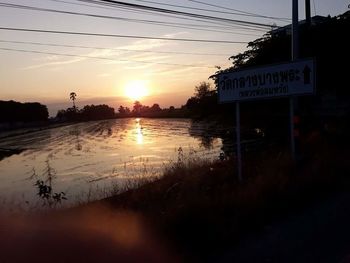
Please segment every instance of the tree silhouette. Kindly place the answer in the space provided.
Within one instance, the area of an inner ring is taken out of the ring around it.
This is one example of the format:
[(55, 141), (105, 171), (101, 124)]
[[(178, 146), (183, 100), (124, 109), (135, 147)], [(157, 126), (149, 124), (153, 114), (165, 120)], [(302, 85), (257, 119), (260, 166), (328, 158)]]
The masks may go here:
[(214, 92), (215, 94), (215, 90), (212, 88), (210, 83), (202, 81), (198, 86), (195, 86), (195, 94), (194, 94), (196, 98), (201, 99), (202, 99), (209, 96), (213, 95)]
[(125, 115), (125, 107), (121, 105), (118, 109), (118, 112), (123, 115), (124, 113)]
[(197, 118), (202, 118), (214, 113), (218, 110), (217, 103), (217, 94), (216, 90), (213, 89), (210, 83), (206, 82), (202, 82), (198, 84), (200, 85), (195, 86), (195, 91), (193, 96), (187, 100), (185, 107), (189, 110), (192, 117)]
[(152, 104), (154, 105), (150, 108), (151, 112), (160, 112), (162, 110), (159, 105), (160, 104), (154, 103), (156, 104)]
[(76, 110), (75, 99), (76, 101), (77, 94), (75, 92), (71, 92), (70, 95), (70, 99), (71, 99), (73, 103), (73, 107), (75, 111)]
[(142, 105), (139, 101), (135, 101), (134, 104), (133, 109), (133, 113), (139, 114), (140, 113), (143, 106)]

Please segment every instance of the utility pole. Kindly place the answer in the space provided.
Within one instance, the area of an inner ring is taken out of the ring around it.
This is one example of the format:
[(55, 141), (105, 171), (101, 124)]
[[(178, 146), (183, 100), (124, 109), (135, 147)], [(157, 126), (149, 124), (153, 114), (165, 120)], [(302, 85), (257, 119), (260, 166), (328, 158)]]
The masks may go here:
[(305, 12), (306, 22), (307, 26), (310, 26), (311, 24), (311, 4), (310, 2), (312, 1), (308, 0), (305, 0)]
[(299, 57), (299, 28), (298, 30), (299, 25), (298, 10), (298, 0), (293, 0), (293, 4), (292, 25), (292, 60), (294, 61), (298, 59)]
[[(299, 134), (299, 130), (295, 129), (298, 124), (299, 120), (300, 119), (296, 116), (295, 115), (295, 111), (297, 107), (297, 99), (295, 96), (291, 96), (289, 101), (290, 105), (290, 127), (291, 145), (291, 149), (292, 157), (295, 162), (296, 158), (296, 141), (298, 138)], [(292, 51), (291, 49), (292, 55), (292, 61), (296, 61), (299, 57), (299, 31), (298, 26), (299, 28), (298, 9), (298, 0), (291, 0), (293, 1), (292, 8)]]

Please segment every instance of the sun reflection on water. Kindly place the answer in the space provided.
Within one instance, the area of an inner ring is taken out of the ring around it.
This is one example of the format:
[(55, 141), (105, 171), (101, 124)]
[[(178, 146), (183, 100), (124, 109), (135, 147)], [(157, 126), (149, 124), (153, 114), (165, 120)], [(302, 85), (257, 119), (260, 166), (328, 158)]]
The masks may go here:
[(141, 119), (139, 118), (137, 118), (136, 121), (136, 138), (137, 144), (141, 145), (142, 143), (143, 145), (143, 136), (141, 122), (140, 124)]

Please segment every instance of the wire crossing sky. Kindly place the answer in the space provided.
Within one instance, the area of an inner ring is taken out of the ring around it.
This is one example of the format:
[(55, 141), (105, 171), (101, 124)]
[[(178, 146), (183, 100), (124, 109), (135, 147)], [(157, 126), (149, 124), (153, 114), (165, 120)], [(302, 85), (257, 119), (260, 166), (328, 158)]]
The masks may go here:
[(169, 9), (166, 9), (142, 5), (128, 3), (112, 0), (81, 0), (79, 1), (98, 4), (103, 4), (108, 3), (110, 7), (111, 6), (124, 7), (128, 7), (133, 8), (137, 10), (143, 10), (156, 12), (166, 14), (178, 15), (192, 17), (202, 19), (218, 21), (229, 23), (233, 23), (241, 25), (254, 26), (263, 28), (265, 27), (270, 29), (271, 25), (267, 24), (243, 20), (232, 19), (214, 16), (210, 16), (196, 13), (191, 13)]
[(216, 53), (218, 54), (208, 53), (198, 53), (182, 52), (162, 51), (136, 50), (138, 49), (126, 49), (110, 48), (91, 46), (71, 45), (48, 43), (33, 42), (23, 41), (0, 40), (0, 42), (4, 43), (19, 44), (36, 45), (43, 46), (64, 47), (75, 48), (94, 49), (111, 50), (129, 52), (153, 53), (173, 54), (184, 55), (208, 56), (222, 56), (226, 57), (230, 55), (232, 54), (224, 54)]
[(170, 41), (193, 42), (211, 43), (230, 44), (246, 44), (249, 42), (239, 41), (220, 40), (204, 39), (198, 39), (182, 38), (160, 37), (156, 37), (136, 35), (120, 35), (112, 34), (94, 33), (84, 32), (62, 31), (46, 30), (38, 29), (20, 28), (16, 28), (0, 27), (0, 30), (17, 31), (31, 32), (40, 33), (61, 34), (74, 35), (81, 35), (88, 36), (103, 37), (126, 38), (138, 39), (159, 40)]
[[(0, 100), (38, 101), (48, 105), (51, 116), (55, 115), (58, 109), (69, 107), (70, 103), (68, 94), (74, 90), (78, 95), (77, 105), (106, 103), (117, 109), (120, 105), (129, 106), (133, 103), (125, 95), (125, 87), (131, 87), (130, 83), (143, 83), (149, 94), (142, 99), (143, 104), (159, 103), (161, 107), (182, 106), (193, 93), (194, 86), (203, 81), (208, 81), (208, 77), (214, 73), (217, 67), (230, 67), (229, 57), (245, 50), (249, 42), (261, 37), (271, 29), (290, 24), (292, 0), (239, 0), (235, 1), (225, 0), (122, 0), (0, 0), (0, 7)], [(333, 16), (346, 12), (350, 3), (346, 0), (314, 0), (312, 7), (312, 15)], [(304, 19), (303, 1), (299, 1), (300, 5), (300, 19)]]

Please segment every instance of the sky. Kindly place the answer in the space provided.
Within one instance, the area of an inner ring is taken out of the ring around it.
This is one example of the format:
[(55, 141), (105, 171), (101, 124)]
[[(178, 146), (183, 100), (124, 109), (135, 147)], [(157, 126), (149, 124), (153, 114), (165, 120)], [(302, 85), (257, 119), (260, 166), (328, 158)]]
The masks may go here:
[[(245, 50), (248, 42), (260, 37), (273, 25), (282, 26), (287, 24), (291, 15), (292, 0), (211, 0), (174, 0), (170, 1), (152, 0), (122, 0), (122, 2), (156, 7), (235, 20), (249, 21), (266, 25), (266, 27), (257, 29), (255, 25), (248, 28), (243, 28), (228, 22), (179, 16), (174, 16), (133, 9), (98, 5), (76, 0), (0, 0), (0, 58), (0, 100), (13, 100), (23, 102), (37, 101), (48, 106), (51, 117), (56, 115), (57, 110), (69, 107), (73, 104), (69, 99), (70, 92), (76, 92), (78, 108), (88, 104), (108, 104), (117, 110), (120, 105), (131, 107), (134, 100), (138, 99), (145, 105), (159, 104), (164, 107), (184, 105), (189, 97), (193, 95), (195, 86), (204, 81), (216, 71), (216, 65), (225, 68), (231, 65), (229, 57)], [(4, 30), (4, 28), (78, 32), (103, 34), (143, 36), (161, 38), (208, 40), (238, 42), (243, 43), (222, 43), (192, 42), (158, 39), (144, 39), (45, 33)], [(349, 10), (349, 0), (311, 0), (312, 15), (338, 15)], [(4, 4), (38, 7), (47, 11), (40, 11), (9, 7)], [(304, 19), (304, 1), (299, 1), (299, 18)], [(80, 14), (73, 14), (50, 12), (46, 9), (72, 12)], [(102, 16), (114, 17), (114, 19), (82, 15), (81, 13)], [(270, 17), (257, 17), (256, 14)], [(150, 24), (150, 20), (159, 22)]]

